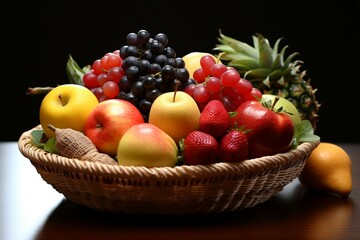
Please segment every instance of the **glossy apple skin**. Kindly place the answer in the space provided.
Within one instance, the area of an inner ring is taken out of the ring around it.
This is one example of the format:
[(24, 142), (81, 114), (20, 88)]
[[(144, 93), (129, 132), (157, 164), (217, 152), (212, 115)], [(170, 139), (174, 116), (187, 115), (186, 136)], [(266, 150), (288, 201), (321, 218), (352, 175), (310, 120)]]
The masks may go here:
[(282, 107), (283, 107), (284, 111), (291, 113), (290, 117), (292, 118), (295, 124), (295, 125), (300, 124), (301, 120), (301, 115), (295, 106), (295, 105), (285, 98), (270, 94), (262, 94), (262, 99), (267, 100), (274, 101), (276, 97), (279, 97), (279, 99), (276, 103), (274, 107), (276, 109)]
[(293, 140), (295, 129), (293, 119), (285, 112), (277, 113), (265, 107), (258, 101), (247, 101), (240, 105), (237, 109), (238, 114), (232, 120), (232, 124), (233, 126), (235, 121), (238, 127), (245, 126), (245, 128), (248, 132), (246, 133), (249, 143), (249, 152), (250, 158), (254, 158), (286, 152), (291, 148), (291, 144)]
[(144, 120), (139, 110), (133, 105), (125, 100), (117, 99), (110, 99), (99, 103), (90, 114), (85, 122), (84, 133), (94, 144), (97, 148), (99, 152), (105, 153), (113, 157), (116, 156), (118, 144), (124, 133), (131, 127), (136, 124), (143, 123)]
[(175, 99), (175, 103), (173, 100), (174, 92), (165, 93), (156, 98), (152, 105), (149, 115), (149, 123), (153, 124), (161, 129), (173, 138), (174, 141), (178, 144), (181, 139), (186, 137), (189, 132), (199, 129), (199, 125), (200, 111), (195, 101), (191, 96), (186, 93), (182, 91), (177, 91)]
[(160, 167), (174, 167), (177, 161), (178, 149), (176, 144), (171, 137), (159, 128), (154, 125), (147, 123), (141, 123), (133, 126), (125, 132), (118, 145), (117, 152), (117, 158), (119, 165), (130, 166)]
[(50, 124), (57, 128), (71, 128), (71, 129), (83, 132), (85, 123), (87, 118), (90, 113), (99, 103), (95, 95), (87, 88), (83, 86), (75, 84), (64, 84), (56, 87), (46, 94), (41, 103), (39, 113), (40, 123), (43, 129), (45, 135), (49, 138), (54, 137), (55, 133), (46, 126)]

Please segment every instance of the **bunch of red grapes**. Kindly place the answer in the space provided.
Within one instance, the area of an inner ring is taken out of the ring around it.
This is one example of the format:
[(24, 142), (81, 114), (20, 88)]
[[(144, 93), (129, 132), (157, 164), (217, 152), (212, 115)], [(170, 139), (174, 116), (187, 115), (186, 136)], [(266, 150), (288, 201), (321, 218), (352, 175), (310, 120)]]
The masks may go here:
[(101, 103), (103, 100), (115, 98), (119, 95), (120, 91), (119, 84), (121, 79), (125, 74), (122, 65), (123, 60), (121, 58), (119, 54), (119, 50), (115, 50), (117, 51), (107, 53), (100, 59), (95, 60), (91, 66), (91, 70), (84, 74), (83, 79), (84, 85), (91, 90)]
[(241, 77), (237, 70), (220, 63), (216, 63), (215, 59), (210, 55), (205, 55), (200, 60), (201, 67), (193, 72), (193, 77), (196, 83), (190, 84), (183, 90), (192, 96), (199, 106), (201, 111), (210, 100), (217, 99), (222, 101), (227, 111), (235, 111), (240, 104), (246, 101), (251, 100), (261, 99), (262, 93), (247, 80)]

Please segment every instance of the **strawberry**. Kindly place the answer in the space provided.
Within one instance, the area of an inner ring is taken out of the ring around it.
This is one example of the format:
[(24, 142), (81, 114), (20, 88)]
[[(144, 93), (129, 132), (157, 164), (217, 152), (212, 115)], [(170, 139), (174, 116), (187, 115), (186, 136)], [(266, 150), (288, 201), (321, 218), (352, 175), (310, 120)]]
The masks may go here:
[(225, 162), (234, 162), (244, 160), (248, 158), (249, 150), (249, 146), (247, 137), (244, 131), (239, 130), (235, 129), (231, 129), (226, 135), (221, 138), (219, 145), (219, 155), (220, 161)]
[(207, 133), (211, 135), (217, 139), (220, 139), (227, 132), (231, 125), (231, 121), (230, 116), (222, 102), (219, 100), (212, 100), (208, 102), (208, 103), (204, 108), (200, 115), (199, 124), (200, 124), (199, 129), (201, 131)]
[(217, 160), (218, 152), (218, 143), (216, 139), (212, 136), (206, 133), (199, 131), (192, 131), (187, 135), (182, 144), (182, 152), (184, 163), (189, 165), (204, 164), (209, 164), (213, 163)]

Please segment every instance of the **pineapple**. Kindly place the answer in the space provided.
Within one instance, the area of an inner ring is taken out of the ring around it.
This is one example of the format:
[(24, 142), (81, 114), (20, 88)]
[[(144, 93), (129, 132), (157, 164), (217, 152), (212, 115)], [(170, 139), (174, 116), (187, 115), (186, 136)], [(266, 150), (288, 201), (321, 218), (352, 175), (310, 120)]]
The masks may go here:
[(294, 60), (298, 53), (293, 53), (285, 59), (285, 52), (288, 46), (283, 47), (280, 51), (279, 46), (281, 38), (276, 41), (272, 48), (267, 39), (259, 33), (253, 36), (253, 47), (248, 44), (226, 36), (220, 32), (219, 42), (214, 49), (220, 52), (218, 58), (225, 64), (230, 67), (234, 67), (240, 74), (244, 78), (252, 82), (253, 86), (257, 88), (262, 92), (281, 96), (292, 102), (297, 108), (302, 116), (302, 119), (308, 119), (315, 130), (318, 122), (318, 112), (320, 105), (316, 99), (315, 95), (316, 89), (313, 89), (309, 79), (305, 80), (306, 71), (301, 69), (303, 62), (300, 60)]

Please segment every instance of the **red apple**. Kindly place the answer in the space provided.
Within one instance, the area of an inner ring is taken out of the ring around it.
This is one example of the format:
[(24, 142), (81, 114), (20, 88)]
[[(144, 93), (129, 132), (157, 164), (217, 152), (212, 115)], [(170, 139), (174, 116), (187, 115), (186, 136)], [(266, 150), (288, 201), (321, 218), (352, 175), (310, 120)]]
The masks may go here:
[(276, 111), (273, 107), (275, 105), (276, 101), (272, 104), (272, 107), (266, 107), (259, 101), (248, 101), (241, 104), (237, 109), (237, 115), (232, 120), (232, 125), (234, 126), (236, 121), (237, 128), (238, 127), (244, 126), (246, 130), (249, 143), (249, 150), (250, 158), (253, 158), (276, 154), (288, 151), (291, 147), (292, 142), (294, 137), (295, 127), (292, 119), (288, 113)]
[(99, 103), (90, 114), (85, 122), (84, 133), (94, 144), (97, 148), (99, 152), (105, 153), (111, 156), (116, 156), (118, 144), (124, 133), (132, 126), (141, 123), (145, 123), (141, 113), (134, 105), (127, 101), (119, 99), (110, 99)]

